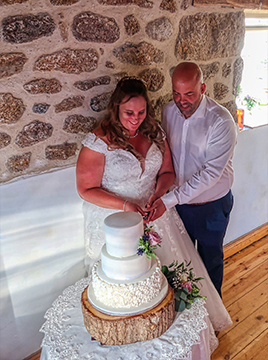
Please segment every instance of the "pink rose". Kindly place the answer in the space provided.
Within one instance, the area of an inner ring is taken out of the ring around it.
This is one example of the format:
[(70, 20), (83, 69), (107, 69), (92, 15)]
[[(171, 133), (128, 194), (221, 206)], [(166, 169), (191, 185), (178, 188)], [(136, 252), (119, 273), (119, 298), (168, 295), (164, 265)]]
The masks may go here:
[(147, 234), (149, 237), (149, 241), (151, 246), (155, 246), (159, 244), (161, 244), (161, 239), (158, 233), (154, 231), (148, 231)]
[(182, 282), (182, 287), (186, 288), (190, 294), (191, 290), (192, 292), (192, 287), (191, 282), (184, 282), (183, 284)]

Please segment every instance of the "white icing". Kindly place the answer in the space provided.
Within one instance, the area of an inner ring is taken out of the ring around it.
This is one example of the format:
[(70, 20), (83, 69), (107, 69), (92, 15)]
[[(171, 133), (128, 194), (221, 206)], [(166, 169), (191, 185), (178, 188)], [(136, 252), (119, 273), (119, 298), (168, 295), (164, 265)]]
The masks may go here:
[(104, 223), (107, 252), (111, 255), (115, 257), (128, 257), (136, 254), (139, 242), (139, 239), (142, 235), (143, 237), (144, 229), (142, 216), (138, 213), (130, 212), (117, 212), (105, 218)]
[(136, 254), (128, 257), (120, 258), (112, 256), (107, 252), (106, 245), (103, 245), (101, 252), (101, 266), (104, 273), (108, 278), (121, 280), (123, 281), (125, 280), (137, 278), (149, 271), (151, 267), (151, 259), (148, 259), (145, 254), (141, 255)]
[(128, 308), (137, 307), (144, 303), (148, 302), (155, 298), (160, 293), (163, 279), (163, 275), (161, 271), (161, 264), (158, 258), (153, 263), (153, 265), (148, 274), (143, 275), (133, 281), (125, 283), (113, 283), (105, 281), (99, 276), (98, 269), (100, 265), (100, 261), (96, 262), (93, 267), (92, 274), (92, 284), (94, 291), (97, 300), (110, 307), (115, 308)]

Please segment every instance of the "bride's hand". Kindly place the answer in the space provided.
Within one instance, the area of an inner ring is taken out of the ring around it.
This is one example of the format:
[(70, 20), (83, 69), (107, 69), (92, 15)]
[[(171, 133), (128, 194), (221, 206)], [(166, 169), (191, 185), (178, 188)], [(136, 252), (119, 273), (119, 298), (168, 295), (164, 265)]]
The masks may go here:
[(143, 211), (140, 206), (135, 203), (128, 201), (127, 201), (125, 205), (125, 207), (124, 211), (129, 211), (136, 212), (140, 213), (143, 218), (146, 214), (147, 213)]
[(153, 221), (162, 216), (166, 210), (166, 208), (161, 198), (160, 198), (155, 201), (154, 202), (150, 207), (147, 207), (148, 211), (149, 211), (148, 222)]

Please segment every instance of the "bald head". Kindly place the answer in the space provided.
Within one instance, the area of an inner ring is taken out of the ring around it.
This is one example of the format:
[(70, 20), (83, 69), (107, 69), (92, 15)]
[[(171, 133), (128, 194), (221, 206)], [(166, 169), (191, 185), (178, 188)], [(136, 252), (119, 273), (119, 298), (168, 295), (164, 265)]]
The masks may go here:
[(177, 79), (181, 79), (181, 81), (190, 81), (192, 80), (203, 82), (203, 76), (202, 71), (199, 66), (195, 63), (191, 62), (183, 62), (179, 64), (178, 64), (174, 70), (172, 78)]
[(201, 69), (198, 65), (192, 62), (181, 62), (175, 69), (173, 73), (172, 80), (173, 97), (176, 104), (179, 109), (185, 118), (189, 118), (197, 109), (202, 99), (202, 96), (205, 92), (206, 86), (203, 82), (203, 78)]

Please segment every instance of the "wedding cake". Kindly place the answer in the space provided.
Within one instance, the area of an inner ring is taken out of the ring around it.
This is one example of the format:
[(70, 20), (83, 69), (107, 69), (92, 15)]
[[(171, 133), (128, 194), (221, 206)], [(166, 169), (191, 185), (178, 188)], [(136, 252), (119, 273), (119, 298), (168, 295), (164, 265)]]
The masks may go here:
[[(156, 257), (149, 258), (146, 253), (138, 254), (139, 240), (144, 236), (144, 229), (143, 220), (140, 214), (132, 212), (118, 212), (109, 216), (104, 220), (105, 236), (106, 243), (101, 250), (101, 259), (94, 264), (92, 272), (92, 281), (82, 296), (82, 306), (86, 328), (94, 338), (106, 344), (120, 344), (146, 340), (142, 327), (140, 314), (146, 319), (145, 313), (150, 318), (151, 314), (159, 320), (157, 324), (150, 323), (146, 324), (151, 328), (147, 335), (148, 339), (159, 336), (172, 324), (175, 314), (174, 310), (170, 311), (174, 307), (173, 294), (170, 290), (166, 278), (162, 273), (160, 260)], [(129, 336), (124, 338), (124, 334), (118, 334), (118, 329), (114, 328), (112, 336), (105, 337), (97, 322), (99, 318), (107, 322), (110, 329), (110, 322), (114, 324), (124, 323), (125, 334), (131, 329)], [(133, 334), (133, 325), (141, 329)], [(163, 312), (165, 315), (165, 327), (162, 323)], [(160, 305), (164, 302), (168, 297), (168, 304)], [(126, 323), (130, 324), (127, 331)]]

